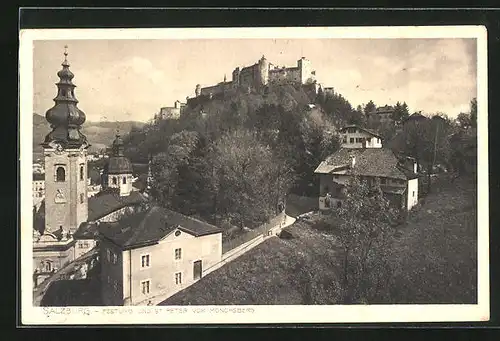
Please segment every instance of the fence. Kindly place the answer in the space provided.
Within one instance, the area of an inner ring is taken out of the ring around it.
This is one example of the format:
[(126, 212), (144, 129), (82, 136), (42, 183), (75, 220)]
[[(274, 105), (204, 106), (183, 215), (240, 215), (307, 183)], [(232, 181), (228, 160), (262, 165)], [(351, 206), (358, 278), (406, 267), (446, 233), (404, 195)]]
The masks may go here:
[(285, 216), (284, 211), (270, 220), (266, 223), (250, 231), (246, 232), (246, 233), (231, 240), (223, 241), (222, 249), (222, 253), (224, 254), (233, 249), (256, 238), (260, 236), (266, 236), (271, 229), (276, 226), (280, 224), (283, 220)]

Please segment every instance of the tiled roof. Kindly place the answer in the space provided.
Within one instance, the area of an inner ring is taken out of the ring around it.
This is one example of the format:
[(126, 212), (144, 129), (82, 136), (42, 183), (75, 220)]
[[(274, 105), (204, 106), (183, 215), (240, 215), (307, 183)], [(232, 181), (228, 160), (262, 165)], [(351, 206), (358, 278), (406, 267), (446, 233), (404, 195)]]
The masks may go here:
[(101, 223), (99, 226), (99, 233), (107, 239), (111, 240), (115, 244), (125, 249), (156, 243), (171, 232), (177, 228), (198, 237), (199, 236), (223, 232), (222, 230), (212, 225), (207, 223), (158, 206), (154, 206), (149, 209), (131, 215), (118, 222), (110, 223)]
[(132, 191), (129, 196), (120, 196), (116, 193), (99, 194), (92, 197), (88, 199), (88, 221), (94, 221), (122, 208), (128, 206), (138, 205), (139, 204), (147, 201), (147, 199), (140, 193), (136, 191)]
[(353, 169), (358, 175), (365, 176), (374, 176), (383, 177), (406, 180), (409, 179), (412, 172), (401, 168), (397, 158), (390, 149), (382, 148), (350, 149), (342, 148), (322, 162), (315, 171), (315, 173), (326, 174), (333, 174), (337, 172), (345, 174), (345, 166), (350, 168), (351, 162), (351, 155), (355, 157), (355, 165)]
[(96, 239), (98, 236), (98, 225), (97, 223), (89, 222), (83, 222), (77, 230), (73, 235), (75, 239)]

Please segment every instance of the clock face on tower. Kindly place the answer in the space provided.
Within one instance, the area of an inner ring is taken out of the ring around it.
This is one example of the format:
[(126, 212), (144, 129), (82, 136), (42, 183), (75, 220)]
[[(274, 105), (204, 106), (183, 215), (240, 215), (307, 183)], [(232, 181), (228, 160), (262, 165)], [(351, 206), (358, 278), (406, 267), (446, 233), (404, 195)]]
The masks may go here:
[(61, 154), (64, 150), (64, 148), (58, 143), (54, 141), (51, 141), (49, 144), (50, 147), (54, 149), (56, 154)]

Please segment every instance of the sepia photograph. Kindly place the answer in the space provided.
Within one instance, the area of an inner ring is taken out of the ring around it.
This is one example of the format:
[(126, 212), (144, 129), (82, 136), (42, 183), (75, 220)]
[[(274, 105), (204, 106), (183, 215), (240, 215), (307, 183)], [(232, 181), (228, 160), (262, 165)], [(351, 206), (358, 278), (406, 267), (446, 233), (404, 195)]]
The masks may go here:
[(485, 321), (489, 319), (487, 67), (485, 27), (477, 26), (432, 27), (109, 29), (71, 29), (21, 30), (20, 35), (21, 265), (22, 319), (25, 324), (401, 322)]

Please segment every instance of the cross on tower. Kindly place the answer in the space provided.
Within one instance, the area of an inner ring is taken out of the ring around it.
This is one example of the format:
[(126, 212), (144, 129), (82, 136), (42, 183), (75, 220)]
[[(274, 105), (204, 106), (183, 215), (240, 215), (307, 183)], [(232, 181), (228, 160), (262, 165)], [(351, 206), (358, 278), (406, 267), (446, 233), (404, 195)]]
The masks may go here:
[(64, 50), (65, 61), (67, 61), (67, 57), (68, 53), (67, 51), (68, 47), (67, 45), (64, 46), (65, 52)]

